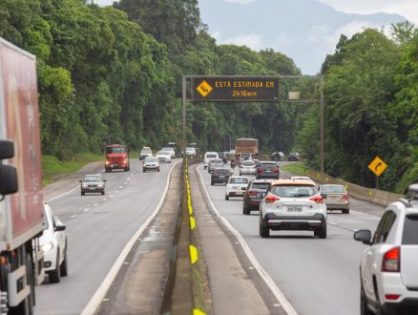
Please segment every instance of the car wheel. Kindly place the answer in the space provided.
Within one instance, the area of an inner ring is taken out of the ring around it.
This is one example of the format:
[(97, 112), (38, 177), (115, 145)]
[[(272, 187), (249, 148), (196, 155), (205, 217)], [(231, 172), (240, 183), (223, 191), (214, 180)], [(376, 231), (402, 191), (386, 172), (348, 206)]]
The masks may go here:
[(146, 171), (144, 168), (143, 170), (144, 174)]
[(211, 180), (211, 186), (215, 185), (214, 184), (213, 180), (212, 182)]
[(50, 283), (59, 283), (60, 281), (61, 274), (60, 271), (61, 271), (59, 261), (59, 249), (57, 249), (58, 253), (57, 254), (57, 258), (56, 263), (55, 270), (49, 272), (49, 279)]
[(326, 225), (314, 231), (314, 235), (321, 239), (323, 239), (327, 238), (327, 227)]
[(349, 209), (343, 209), (342, 212), (344, 214), (349, 214)]
[(248, 208), (244, 203), (243, 210), (243, 214), (246, 215), (250, 215), (251, 213), (250, 208), (249, 210), (249, 206)]
[(225, 200), (229, 200), (229, 195), (225, 195)]
[(160, 172), (160, 168), (158, 168), (157, 171)]
[(67, 246), (64, 251), (64, 259), (62, 263), (61, 262), (60, 271), (61, 276), (68, 276), (68, 269), (67, 252)]
[(360, 291), (361, 289), (360, 296), (360, 315), (373, 315), (373, 314), (368, 307), (368, 305), (364, 290), (363, 285), (361, 285)]
[(81, 196), (84, 196), (85, 194), (85, 192), (83, 191), (81, 191)]
[(259, 226), (259, 233), (262, 238), (269, 238), (270, 234), (270, 230), (268, 226), (264, 224), (262, 219), (260, 219)]
[(101, 193), (103, 195), (105, 195), (105, 191), (103, 189)]

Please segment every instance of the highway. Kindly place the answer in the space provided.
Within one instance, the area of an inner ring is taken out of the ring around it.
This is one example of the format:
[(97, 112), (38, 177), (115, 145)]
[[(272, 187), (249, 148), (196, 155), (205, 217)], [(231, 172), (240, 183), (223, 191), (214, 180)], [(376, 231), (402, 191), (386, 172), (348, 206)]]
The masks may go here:
[(107, 181), (106, 192), (104, 196), (97, 194), (88, 194), (80, 197), (80, 190), (74, 187), (71, 192), (49, 202), (54, 212), (67, 226), (69, 276), (61, 278), (61, 283), (53, 284), (46, 283), (37, 287), (35, 314), (39, 315), (64, 314), (81, 314), (90, 300), (98, 289), (125, 246), (144, 223), (153, 213), (163, 196), (164, 188), (167, 182), (169, 171), (176, 163), (161, 165), (161, 172), (151, 172), (143, 173), (140, 162), (131, 160), (131, 172), (115, 171), (103, 174)]
[[(220, 185), (210, 186), (210, 174), (199, 165), (198, 170), (202, 177), (211, 199), (218, 212), (240, 233), (261, 265), (284, 294), (299, 315), (320, 315), (329, 314), (350, 315), (359, 313), (359, 278), (358, 269), (361, 253), (365, 246), (353, 240), (353, 231), (362, 228), (375, 229), (379, 219), (379, 214), (384, 208), (365, 202), (351, 199), (351, 207), (350, 214), (346, 215), (338, 211), (328, 213), (328, 239), (318, 239), (313, 237), (313, 232), (297, 231), (271, 231), (270, 239), (262, 239), (258, 233), (258, 211), (252, 212), (251, 216), (242, 215), (242, 197), (225, 199), (225, 186)], [(291, 175), (282, 172), (281, 177), (285, 178)]]

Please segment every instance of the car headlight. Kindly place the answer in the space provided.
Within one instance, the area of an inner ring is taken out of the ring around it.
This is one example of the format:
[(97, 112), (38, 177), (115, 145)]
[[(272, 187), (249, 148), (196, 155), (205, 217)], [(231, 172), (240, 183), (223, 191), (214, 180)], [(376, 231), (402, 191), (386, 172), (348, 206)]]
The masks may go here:
[(51, 241), (50, 243), (47, 243), (41, 246), (41, 249), (45, 252), (51, 251), (54, 247), (54, 245)]
[(82, 185), (83, 188), (87, 188), (89, 186), (86, 184), (82, 184)]
[(98, 186), (99, 187), (103, 187), (103, 183), (99, 183)]

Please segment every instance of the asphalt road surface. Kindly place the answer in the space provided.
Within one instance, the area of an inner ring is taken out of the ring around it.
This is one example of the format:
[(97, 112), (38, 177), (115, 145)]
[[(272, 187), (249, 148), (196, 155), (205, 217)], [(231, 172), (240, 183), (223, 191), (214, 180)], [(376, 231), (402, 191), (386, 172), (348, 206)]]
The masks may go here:
[[(305, 231), (271, 231), (270, 239), (262, 239), (258, 233), (258, 211), (254, 211), (249, 217), (242, 214), (242, 197), (235, 197), (225, 200), (225, 186), (220, 185), (210, 186), (210, 175), (200, 165), (198, 169), (203, 177), (205, 185), (216, 208), (244, 238), (259, 262), (300, 315), (326, 315), (330, 314), (347, 315), (359, 314), (359, 297), (360, 293), (358, 268), (361, 253), (366, 246), (353, 240), (353, 232), (358, 229), (367, 228), (374, 231), (383, 208), (367, 202), (351, 199), (351, 205), (350, 214), (343, 214), (339, 211), (329, 212), (328, 221), (328, 239), (313, 238), (313, 232)], [(282, 172), (281, 177), (285, 178), (291, 175)]]
[(161, 172), (142, 172), (142, 163), (136, 160), (131, 162), (131, 172), (116, 171), (104, 174), (104, 178), (107, 179), (105, 195), (93, 194), (80, 195), (80, 190), (76, 189), (49, 203), (54, 212), (67, 227), (69, 276), (61, 278), (61, 283), (53, 284), (46, 283), (37, 287), (36, 295), (37, 303), (35, 310), (36, 315), (80, 314), (101, 284), (122, 250), (135, 233), (153, 212), (163, 196), (164, 189), (170, 169), (175, 163), (167, 164), (161, 164)]

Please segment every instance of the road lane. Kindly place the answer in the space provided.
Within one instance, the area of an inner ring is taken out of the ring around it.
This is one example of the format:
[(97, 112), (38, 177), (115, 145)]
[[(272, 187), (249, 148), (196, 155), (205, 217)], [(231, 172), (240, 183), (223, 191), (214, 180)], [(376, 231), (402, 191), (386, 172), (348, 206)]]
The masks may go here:
[(76, 190), (58, 199), (51, 201), (50, 204), (54, 211), (67, 226), (69, 276), (62, 278), (59, 284), (43, 284), (37, 288), (37, 303), (34, 314), (80, 314), (105, 277), (127, 242), (152, 213), (161, 199), (169, 171), (174, 164), (161, 165), (161, 172), (143, 173), (140, 162), (135, 160), (131, 165), (131, 172), (112, 172), (104, 175), (107, 180), (106, 195), (90, 195), (80, 196), (80, 191)]
[[(243, 216), (242, 211), (242, 198), (232, 198), (228, 201), (224, 200), (225, 186), (211, 186), (209, 174), (200, 167), (198, 169), (203, 177), (210, 196), (216, 208), (243, 237), (262, 266), (282, 291), (299, 314), (304, 315), (329, 314), (350, 315), (359, 313), (359, 283), (358, 268), (360, 255), (365, 246), (353, 240), (353, 230), (364, 228), (374, 229), (380, 217), (361, 212), (365, 206), (364, 202), (357, 203), (354, 199), (352, 210), (348, 216), (339, 212), (329, 212), (328, 221), (328, 238), (324, 240), (313, 238), (313, 232), (295, 231), (272, 231), (270, 239), (262, 239), (258, 234), (258, 212), (253, 212), (251, 216)], [(375, 212), (379, 211), (375, 205), (366, 205)], [(357, 208), (358, 203), (362, 206)]]

